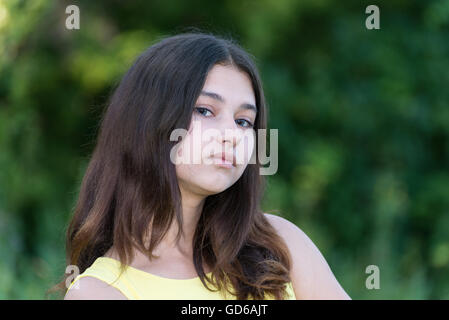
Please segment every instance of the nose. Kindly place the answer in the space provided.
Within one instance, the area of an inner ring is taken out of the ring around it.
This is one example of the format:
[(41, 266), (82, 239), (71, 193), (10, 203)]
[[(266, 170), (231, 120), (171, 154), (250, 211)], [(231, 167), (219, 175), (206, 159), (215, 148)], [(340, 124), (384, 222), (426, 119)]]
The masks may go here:
[[(236, 124), (233, 118), (230, 120), (223, 120), (217, 129), (221, 132), (216, 136), (216, 141), (221, 145), (225, 146), (226, 150), (227, 148), (234, 149), (238, 145), (242, 137), (242, 131)], [(230, 146), (226, 146), (227, 143)]]

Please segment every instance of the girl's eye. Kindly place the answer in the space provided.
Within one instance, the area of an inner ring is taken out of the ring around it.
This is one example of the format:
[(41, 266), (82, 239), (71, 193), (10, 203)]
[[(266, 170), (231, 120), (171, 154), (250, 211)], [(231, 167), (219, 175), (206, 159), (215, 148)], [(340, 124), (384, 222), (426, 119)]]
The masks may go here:
[(196, 107), (195, 110), (196, 112), (200, 113), (200, 114), (205, 116), (204, 113), (205, 112), (210, 112), (211, 114), (213, 113), (209, 110), (205, 108), (200, 107)]
[(238, 121), (243, 121), (243, 122), (247, 124), (245, 125), (241, 125), (244, 127), (252, 128), (254, 125), (250, 122), (244, 119), (238, 119), (237, 121), (236, 119), (236, 123)]
[[(250, 122), (248, 120), (242, 119), (237, 119), (236, 122), (243, 127), (250, 128), (254, 127), (254, 125)], [(213, 114), (209, 109), (201, 107), (195, 107), (195, 111), (203, 116), (207, 117), (207, 112), (209, 112), (211, 114)], [(243, 124), (240, 123), (240, 124), (237, 122), (242, 121), (243, 121)]]

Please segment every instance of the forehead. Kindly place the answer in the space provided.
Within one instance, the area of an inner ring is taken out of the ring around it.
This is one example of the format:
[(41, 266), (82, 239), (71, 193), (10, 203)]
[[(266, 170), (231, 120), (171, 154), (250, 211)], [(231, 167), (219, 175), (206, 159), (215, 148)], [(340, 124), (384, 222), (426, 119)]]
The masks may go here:
[(203, 90), (217, 93), (222, 96), (231, 103), (238, 104), (243, 102), (248, 103), (255, 104), (255, 97), (250, 77), (244, 72), (239, 70), (234, 67), (230, 66), (215, 65), (209, 72), (204, 85)]

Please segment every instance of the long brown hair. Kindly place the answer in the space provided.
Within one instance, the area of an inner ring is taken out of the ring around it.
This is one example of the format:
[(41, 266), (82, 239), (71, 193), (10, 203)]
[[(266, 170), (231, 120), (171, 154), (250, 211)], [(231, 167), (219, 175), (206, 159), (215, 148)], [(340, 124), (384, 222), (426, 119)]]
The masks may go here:
[[(174, 165), (170, 160), (170, 150), (177, 142), (169, 140), (170, 134), (175, 128), (188, 129), (195, 103), (205, 82), (209, 70), (216, 64), (231, 65), (248, 74), (251, 80), (258, 110), (254, 129), (265, 129), (267, 125), (266, 104), (259, 74), (250, 54), (244, 50), (230, 37), (221, 37), (208, 33), (191, 31), (161, 39), (140, 55), (116, 88), (103, 115), (96, 145), (83, 178), (73, 217), (67, 230), (66, 247), (68, 265), (76, 265), (81, 273), (112, 247), (117, 251), (123, 267), (129, 264), (135, 248), (153, 258), (152, 251), (164, 236), (174, 218), (182, 226), (182, 212), (178, 183)], [(240, 179), (225, 191), (207, 197), (193, 237), (193, 263), (204, 286), (211, 290), (205, 281), (214, 285), (217, 290), (225, 289), (239, 299), (265, 299), (267, 294), (277, 299), (285, 299), (286, 283), (290, 282), (290, 257), (286, 245), (270, 224), (260, 208), (260, 204), (265, 186), (264, 176), (259, 174), (260, 163), (257, 156), (256, 164), (248, 164)], [(144, 238), (151, 224), (150, 246), (146, 248)], [(211, 266), (212, 277), (207, 277), (203, 269), (204, 262)], [(65, 289), (65, 280), (55, 286)]]

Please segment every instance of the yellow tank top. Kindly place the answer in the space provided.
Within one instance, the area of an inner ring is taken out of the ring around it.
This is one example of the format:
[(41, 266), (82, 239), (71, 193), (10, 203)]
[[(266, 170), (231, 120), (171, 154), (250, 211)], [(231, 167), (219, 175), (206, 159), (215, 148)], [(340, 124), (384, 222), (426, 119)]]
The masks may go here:
[[(188, 279), (174, 279), (158, 276), (130, 266), (126, 267), (122, 275), (120, 277), (120, 261), (107, 257), (98, 257), (94, 263), (81, 274), (76, 277), (69, 287), (68, 290), (81, 278), (89, 276), (102, 280), (118, 290), (127, 298), (131, 300), (136, 300), (140, 299), (147, 300), (235, 300), (236, 297), (226, 292), (214, 292), (210, 291), (204, 286), (199, 277)], [(287, 300), (295, 300), (296, 298), (290, 281), (287, 285), (288, 296)], [(211, 289), (215, 289), (215, 287), (206, 282)], [(265, 300), (274, 300), (272, 296)], [(206, 275), (210, 276), (211, 272)]]

